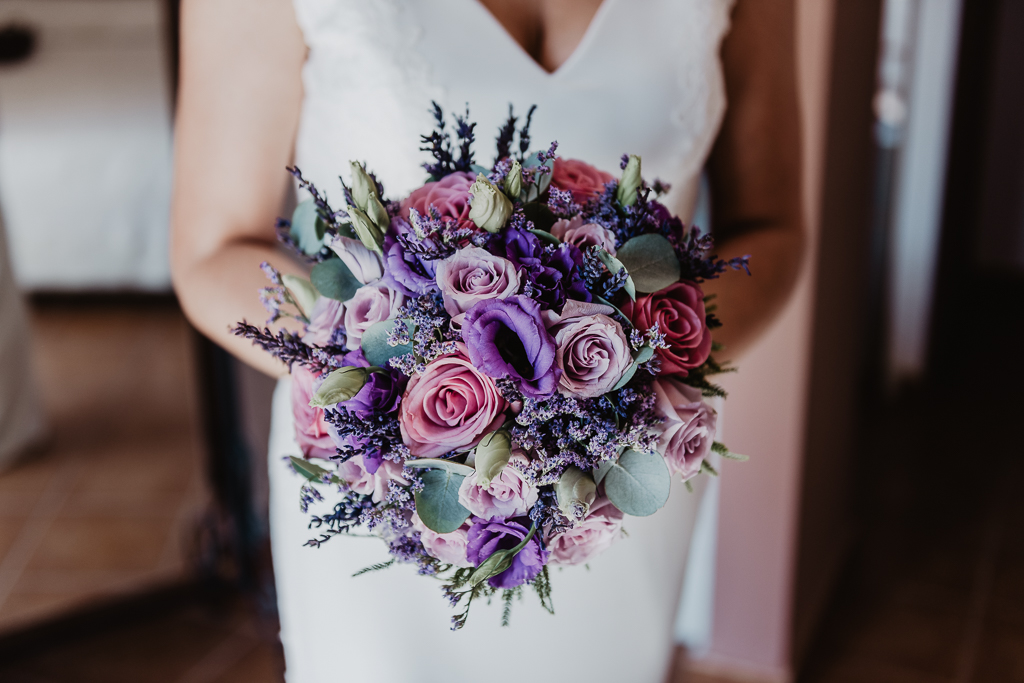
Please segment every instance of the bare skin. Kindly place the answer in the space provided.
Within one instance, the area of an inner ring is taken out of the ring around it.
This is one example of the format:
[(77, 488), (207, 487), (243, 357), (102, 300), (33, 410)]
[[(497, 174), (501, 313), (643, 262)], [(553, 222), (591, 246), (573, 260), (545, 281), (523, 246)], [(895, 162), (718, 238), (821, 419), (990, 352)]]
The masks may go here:
[[(287, 374), (286, 366), (228, 331), (237, 320), (262, 321), (267, 317), (255, 294), (266, 282), (257, 265), (267, 259), (284, 272), (301, 274), (304, 268), (277, 248), (273, 226), (289, 187), (282, 169), (291, 162), (302, 98), (300, 71), (307, 52), (289, 0), (183, 0), (182, 9), (181, 76), (175, 138), (175, 185), (172, 209), (172, 273), (177, 293), (187, 316), (197, 328), (249, 364), (275, 377)], [(730, 359), (742, 353), (779, 313), (795, 282), (804, 244), (800, 191), (800, 130), (796, 99), (793, 0), (739, 0), (733, 12), (732, 29), (722, 48), (729, 107), (709, 163), (718, 254), (724, 258), (751, 253), (754, 277), (732, 272), (704, 287), (718, 296), (720, 318), (727, 324), (715, 333)], [(553, 72), (573, 53), (600, 4), (599, 0), (480, 0), (542, 67)]]

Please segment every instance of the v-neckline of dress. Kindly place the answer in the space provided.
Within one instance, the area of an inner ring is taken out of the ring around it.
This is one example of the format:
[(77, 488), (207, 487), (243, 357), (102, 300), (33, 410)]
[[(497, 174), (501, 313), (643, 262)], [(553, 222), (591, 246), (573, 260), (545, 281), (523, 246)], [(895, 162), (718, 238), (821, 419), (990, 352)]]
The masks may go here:
[(513, 51), (517, 52), (520, 58), (525, 60), (534, 72), (546, 79), (557, 79), (583, 59), (591, 44), (596, 40), (595, 36), (601, 28), (609, 11), (615, 0), (603, 0), (591, 19), (582, 37), (568, 57), (553, 71), (549, 71), (522, 46), (508, 30), (480, 0), (468, 0), (469, 3), (475, 6), (477, 11), (483, 14), (485, 21), (489, 23), (493, 30), (501, 35), (501, 41), (512, 46)]

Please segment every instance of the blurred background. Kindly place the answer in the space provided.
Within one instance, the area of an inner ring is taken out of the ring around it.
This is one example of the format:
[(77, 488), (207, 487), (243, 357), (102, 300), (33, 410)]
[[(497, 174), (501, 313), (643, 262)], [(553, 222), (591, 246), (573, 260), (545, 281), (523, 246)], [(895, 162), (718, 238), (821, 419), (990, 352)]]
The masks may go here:
[[(805, 139), (805, 200), (813, 246), (795, 295), (782, 316), (730, 379), (725, 441), (752, 461), (724, 469), (694, 542), (712, 562), (694, 568), (677, 633), (680, 647), (671, 683), (986, 683), (1024, 681), (1024, 451), (1016, 437), (1024, 405), (1024, 0), (798, 0), (798, 64)], [(0, 538), (0, 681), (221, 683), (283, 681), (266, 526), (266, 446), (272, 381), (236, 363), (190, 328), (171, 293), (167, 250), (177, 23), (176, 0), (0, 0)]]

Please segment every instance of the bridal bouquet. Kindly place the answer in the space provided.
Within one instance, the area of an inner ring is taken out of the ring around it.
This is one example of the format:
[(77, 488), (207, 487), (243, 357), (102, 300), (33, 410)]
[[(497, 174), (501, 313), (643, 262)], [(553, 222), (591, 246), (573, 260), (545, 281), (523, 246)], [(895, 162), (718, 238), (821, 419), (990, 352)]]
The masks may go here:
[(381, 181), (354, 161), (340, 211), (296, 169), (290, 170), (311, 197), (278, 227), (284, 241), (315, 262), (308, 281), (263, 266), (273, 284), (261, 293), (273, 319), (292, 314), (306, 326), (302, 336), (241, 323), (235, 329), (291, 366), (295, 431), (303, 456), (290, 458), (292, 468), (307, 479), (301, 491), (302, 509), (329, 496), (330, 513), (312, 516), (313, 546), (358, 527), (377, 534), (387, 546), (392, 560), (367, 569), (412, 562), (421, 574), (439, 577), (461, 628), (474, 598), (501, 596), (506, 624), (511, 603), (529, 585), (551, 611), (548, 566), (583, 564), (620, 538), (625, 515), (650, 516), (667, 502), (673, 476), (686, 481), (702, 472), (713, 474), (708, 452), (732, 455), (714, 439), (717, 415), (704, 399), (725, 394), (707, 378), (723, 370), (712, 358), (712, 330), (720, 325), (700, 283), (730, 268), (746, 268), (746, 258), (724, 261), (709, 257), (711, 238), (685, 226), (655, 199), (669, 188), (642, 180), (640, 157), (624, 155), (619, 179), (584, 162), (557, 158), (555, 148), (529, 154), (531, 110), (520, 129), (512, 112), (499, 133), (493, 166), (476, 165), (472, 149), (475, 125), (458, 115), (450, 132), (436, 104), (437, 130), (423, 138), (429, 181), (402, 199), (387, 199)]

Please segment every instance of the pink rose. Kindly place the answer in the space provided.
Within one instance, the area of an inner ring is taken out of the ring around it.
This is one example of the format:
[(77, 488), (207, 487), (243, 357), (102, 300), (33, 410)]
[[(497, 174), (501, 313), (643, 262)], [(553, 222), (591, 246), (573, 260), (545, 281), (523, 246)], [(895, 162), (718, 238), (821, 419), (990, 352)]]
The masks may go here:
[(684, 482), (700, 472), (702, 463), (709, 453), (716, 434), (717, 413), (703, 401), (700, 390), (669, 378), (663, 378), (653, 383), (656, 396), (655, 410), (665, 420), (658, 447), (672, 473), (681, 475)]
[(474, 174), (457, 171), (438, 181), (430, 182), (415, 190), (401, 203), (401, 217), (406, 219), (410, 218), (410, 209), (414, 209), (422, 215), (429, 216), (429, 207), (433, 206), (443, 218), (455, 219), (461, 226), (475, 228), (469, 218), (470, 204), (469, 190), (474, 181)]
[(385, 286), (366, 285), (359, 288), (351, 299), (344, 303), (344, 325), (346, 332), (346, 344), (349, 348), (354, 349), (359, 347), (363, 333), (374, 324), (396, 317), (405, 299), (404, 295)]
[(695, 282), (679, 282), (654, 293), (637, 298), (635, 303), (627, 300), (622, 306), (622, 311), (640, 331), (645, 332), (657, 322), (670, 348), (655, 350), (661, 361), (661, 371), (663, 375), (686, 375), (689, 369), (698, 367), (705, 362), (710, 353), (712, 341), (710, 332), (706, 325), (706, 315), (702, 290)]
[(476, 471), (464, 479), (459, 490), (459, 502), (473, 514), (484, 519), (495, 517), (508, 518), (526, 514), (538, 500), (538, 489), (515, 465), (529, 465), (529, 457), (517, 450), (499, 475), (486, 486), (480, 485)]
[(615, 243), (616, 239), (614, 232), (597, 223), (583, 223), (583, 219), (578, 216), (572, 219), (561, 219), (555, 222), (551, 228), (550, 233), (564, 242), (572, 244), (583, 251), (592, 246), (599, 246), (612, 255), (616, 255)]
[(296, 439), (303, 455), (308, 458), (320, 458), (327, 459), (335, 455), (337, 451), (329, 431), (329, 424), (325, 421), (324, 409), (311, 407), (309, 403), (318, 383), (318, 377), (303, 366), (295, 364), (292, 369), (292, 405)]
[[(310, 321), (303, 341), (311, 344), (324, 345), (335, 343), (339, 344), (344, 336), (344, 306), (342, 302), (325, 297), (319, 297), (310, 314)], [(339, 332), (339, 336), (335, 336), (335, 331)]]
[(561, 190), (571, 192), (573, 199), (576, 203), (582, 204), (599, 195), (604, 191), (605, 184), (613, 180), (613, 176), (598, 169), (582, 161), (557, 158), (554, 163), (551, 181), (551, 185)]
[(460, 567), (469, 567), (473, 565), (467, 560), (466, 552), (469, 523), (465, 524), (455, 531), (448, 533), (439, 533), (430, 529), (423, 524), (417, 513), (412, 514), (412, 526), (419, 531), (422, 544), (428, 553), (442, 562), (451, 564)]
[(505, 419), (504, 413), (508, 406), (491, 379), (474, 368), (468, 357), (466, 345), (457, 343), (458, 353), (437, 359), (428, 364), (423, 372), (411, 378), (400, 405), (400, 425), (403, 441), (416, 457), (436, 457), (455, 449), (467, 449), (475, 445), (484, 435), (497, 429)]
[(603, 552), (620, 536), (624, 515), (607, 498), (601, 497), (594, 502), (584, 520), (575, 527), (552, 536), (546, 545), (551, 552), (552, 563), (567, 565), (580, 564)]
[(520, 286), (520, 276), (515, 266), (511, 261), (493, 254), (479, 247), (468, 247), (437, 263), (436, 280), (441, 292), (446, 311), (453, 316), (467, 312), (476, 302), (487, 299), (503, 299), (516, 293)]
[(363, 284), (368, 284), (378, 280), (384, 275), (384, 269), (381, 257), (357, 240), (337, 235), (330, 244), (331, 248), (338, 256), (357, 280)]
[(348, 459), (338, 467), (338, 476), (349, 484), (353, 491), (362, 495), (370, 495), (373, 503), (381, 503), (385, 499), (392, 481), (407, 487), (411, 482), (402, 475), (403, 464), (390, 460), (382, 460), (380, 465), (372, 475), (366, 469), (363, 457), (356, 456)]
[(610, 391), (630, 366), (633, 361), (629, 344), (620, 324), (607, 315), (613, 311), (610, 307), (576, 302), (568, 300), (559, 320), (549, 328), (556, 346), (556, 365), (562, 371), (558, 385), (559, 392), (566, 395), (587, 398), (599, 396)]

